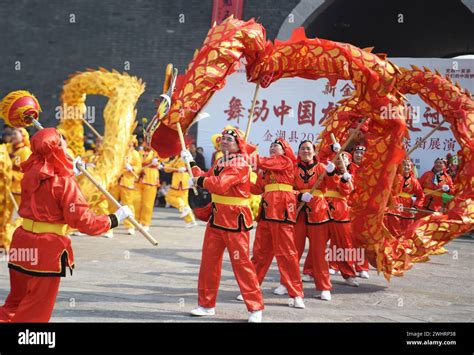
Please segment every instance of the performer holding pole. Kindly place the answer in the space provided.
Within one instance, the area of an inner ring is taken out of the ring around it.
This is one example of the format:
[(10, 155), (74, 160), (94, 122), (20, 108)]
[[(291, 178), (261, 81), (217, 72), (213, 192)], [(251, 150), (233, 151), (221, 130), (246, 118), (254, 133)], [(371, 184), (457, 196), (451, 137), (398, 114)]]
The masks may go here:
[(203, 246), (198, 285), (198, 307), (190, 312), (195, 316), (206, 316), (215, 314), (215, 308), (221, 273), (223, 254), (227, 247), (235, 276), (245, 303), (249, 312), (249, 322), (261, 322), (264, 307), (262, 294), (256, 274), (254, 266), (250, 260), (249, 249), (250, 236), (248, 231), (252, 229), (252, 214), (249, 207), (251, 166), (248, 164), (247, 157), (255, 148), (247, 144), (238, 129), (227, 129), (222, 132), (221, 149), (225, 155), (215, 162), (213, 166), (208, 172), (204, 172), (193, 162), (191, 154), (185, 150), (181, 153), (183, 159), (193, 166), (193, 172), (196, 177), (190, 179), (190, 185), (196, 183), (199, 187), (207, 189), (212, 195), (212, 209), (206, 229)]
[(23, 219), (22, 226), (15, 230), (10, 250), (37, 250), (36, 257), (25, 260), (9, 259), (11, 289), (4, 305), (0, 309), (0, 322), (48, 322), (52, 313), (59, 288), (60, 278), (65, 276), (68, 268), (72, 271), (74, 262), (71, 240), (66, 233), (68, 226), (90, 235), (99, 235), (116, 226), (124, 219), (133, 215), (128, 206), (122, 206), (114, 215), (96, 215), (92, 213), (74, 178), (74, 174), (81, 174), (74, 166), (78, 164), (66, 155), (66, 143), (55, 128), (46, 128), (34, 135), (31, 141), (32, 154), (27, 161), (22, 164), (24, 175), (22, 182), (22, 196), (19, 213)]
[[(446, 198), (443, 199), (444, 193), (448, 197), (447, 193), (452, 192), (454, 188), (452, 179), (446, 170), (446, 162), (445, 158), (441, 157), (435, 160), (432, 170), (425, 172), (419, 180), (422, 188), (424, 189), (425, 197), (423, 208), (428, 211), (441, 212), (444, 207)], [(419, 217), (423, 217), (427, 214), (419, 214)]]
[[(326, 246), (329, 239), (328, 223), (330, 222), (329, 211), (329, 207), (324, 196), (326, 189), (326, 184), (329, 177), (325, 174), (326, 170), (326, 165), (318, 161), (318, 157), (316, 153), (314, 144), (310, 140), (306, 140), (299, 143), (298, 156), (298, 160), (295, 172), (295, 181), (294, 185), (295, 189), (299, 191), (298, 200), (306, 203), (297, 217), (295, 229), (295, 244), (298, 251), (298, 258), (300, 259), (304, 251), (306, 238), (310, 239), (308, 253), (303, 270), (303, 281), (314, 282), (317, 290), (321, 291), (320, 298), (327, 301), (331, 300), (331, 293), (332, 285), (330, 280), (329, 265), (326, 259)], [(323, 174), (324, 178), (320, 184), (318, 189), (310, 193), (310, 189), (319, 175)]]
[(260, 206), (257, 229), (253, 249), (252, 263), (254, 263), (259, 283), (262, 283), (274, 257), (276, 257), (281, 277), (281, 283), (288, 291), (290, 298), (289, 306), (301, 309), (305, 308), (302, 282), (299, 269), (298, 254), (294, 240), (294, 226), (296, 222), (296, 195), (293, 189), (296, 158), (288, 142), (280, 137), (270, 145), (270, 158), (257, 156), (257, 167), (263, 170), (258, 176), (256, 184), (252, 184), (251, 194), (263, 194)]
[(401, 172), (396, 175), (392, 192), (393, 207), (389, 207), (384, 218), (384, 224), (393, 236), (400, 237), (415, 220), (415, 212), (422, 208), (425, 197), (423, 190), (419, 182), (415, 177), (413, 171), (413, 164), (409, 158), (402, 161)]
[[(39, 114), (41, 111), (40, 105), (35, 97), (27, 91), (20, 90), (12, 92), (5, 96), (0, 104), (0, 114), (7, 124), (13, 127), (21, 127), (33, 124), (39, 131), (44, 129), (38, 121)], [(96, 181), (94, 177), (86, 170), (84, 164), (80, 159), (76, 159), (75, 167), (89, 179), (99, 190), (102, 193), (118, 208), (122, 207), (120, 203)], [(147, 232), (143, 228), (133, 217), (133, 215), (126, 217), (154, 247), (159, 243)], [(68, 155), (69, 159), (73, 159), (72, 157)]]

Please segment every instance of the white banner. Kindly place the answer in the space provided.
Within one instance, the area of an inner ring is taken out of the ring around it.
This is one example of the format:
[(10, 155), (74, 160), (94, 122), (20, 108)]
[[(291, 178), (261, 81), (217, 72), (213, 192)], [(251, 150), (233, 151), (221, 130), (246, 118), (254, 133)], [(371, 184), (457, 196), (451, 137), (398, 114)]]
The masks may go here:
[[(349, 81), (340, 81), (332, 88), (327, 79), (311, 80), (297, 78), (281, 79), (264, 89), (260, 88), (249, 141), (258, 145), (260, 154), (267, 155), (270, 143), (280, 136), (284, 137), (296, 151), (299, 142), (305, 139), (314, 140), (322, 130), (322, 122), (327, 116), (327, 112), (340, 100), (351, 95), (354, 85)], [(208, 168), (214, 148), (211, 141), (211, 136), (219, 132), (228, 124), (234, 125), (245, 131), (254, 91), (255, 85), (246, 81), (245, 69), (243, 68), (228, 77), (225, 88), (215, 93), (205, 110), (211, 116), (198, 123), (197, 145), (203, 147)], [(410, 68), (410, 63), (420, 67), (426, 66), (432, 70), (437, 70), (443, 75), (449, 74), (454, 82), (459, 81), (461, 87), (467, 88), (473, 93), (474, 71), (474, 61), (467, 59), (405, 58), (393, 58), (390, 60), (401, 67)], [(434, 161), (437, 157), (446, 156), (449, 152), (454, 156), (459, 149), (459, 145), (449, 129), (447, 122), (437, 131), (419, 148), (411, 155), (420, 173), (431, 169)], [(415, 95), (407, 95), (413, 118), (409, 126), (410, 139), (407, 143), (408, 149), (424, 136), (444, 118)]]

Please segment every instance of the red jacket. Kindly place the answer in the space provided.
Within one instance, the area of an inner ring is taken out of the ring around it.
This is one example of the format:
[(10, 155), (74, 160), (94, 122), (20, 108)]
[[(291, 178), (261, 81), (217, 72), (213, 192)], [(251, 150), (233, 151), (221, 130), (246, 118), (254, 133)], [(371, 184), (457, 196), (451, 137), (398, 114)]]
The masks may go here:
[(326, 165), (312, 161), (308, 164), (300, 161), (295, 168), (295, 180), (294, 185), (295, 189), (301, 193), (310, 191), (317, 180), (320, 174), (325, 174), (318, 186), (315, 194), (313, 194), (313, 199), (302, 208), (300, 213), (304, 213), (306, 224), (319, 224), (327, 222), (330, 220), (329, 207), (324, 196), (318, 196), (319, 192), (323, 194), (326, 190), (326, 182), (328, 178), (326, 174)]
[[(421, 209), (423, 207), (424, 197), (423, 190), (418, 180), (411, 173), (408, 177), (404, 177), (402, 174), (397, 174), (392, 192), (392, 197), (394, 205), (394, 208), (390, 208), (387, 213), (396, 216), (407, 219), (414, 219), (415, 215), (411, 212), (399, 208), (401, 207)], [(412, 196), (416, 196), (416, 201), (413, 203)]]
[[(453, 193), (454, 187), (451, 177), (446, 173), (443, 172), (440, 176), (439, 181), (435, 184), (435, 173), (432, 171), (426, 171), (419, 180), (420, 184), (423, 189), (425, 194), (431, 192), (427, 190), (436, 190), (440, 189), (442, 185), (448, 185), (450, 189), (449, 193)], [(443, 206), (443, 201), (441, 196), (443, 192), (442, 190), (432, 193), (425, 197), (425, 202), (423, 208), (434, 211), (440, 211)]]
[[(252, 185), (251, 190), (252, 194), (257, 195), (263, 194), (259, 211), (258, 220), (274, 221), (288, 223), (296, 223), (296, 194), (293, 190), (294, 178), (294, 162), (288, 157), (283, 155), (268, 158), (259, 156), (257, 160), (257, 168), (263, 169), (258, 176), (256, 183)], [(279, 189), (274, 191), (268, 191), (275, 188)], [(276, 186), (280, 183), (280, 187)]]
[[(21, 182), (21, 202), (19, 208), (19, 215), (23, 218), (22, 225), (15, 230), (12, 241), (9, 257), (9, 267), (18, 271), (36, 276), (65, 276), (66, 267), (73, 268), (74, 263), (70, 237), (66, 236), (68, 226), (75, 228), (84, 233), (92, 235), (102, 234), (111, 228), (111, 218), (106, 215), (99, 216), (92, 213), (74, 178), (72, 158), (67, 157), (59, 132), (54, 128), (45, 128), (35, 134), (31, 141), (32, 154), (21, 166), (25, 174)], [(26, 254), (19, 255), (23, 250)]]
[[(86, 234), (93, 235), (99, 235), (109, 230), (112, 224), (108, 215), (96, 215), (90, 211), (89, 206), (78, 186), (76, 180), (72, 177), (56, 175), (43, 181), (33, 193), (29, 193), (24, 180), (22, 182), (22, 190), (21, 203), (19, 207), (19, 216), (38, 222), (46, 222), (54, 224), (65, 224)], [(19, 260), (19, 258), (10, 258), (9, 267), (21, 272), (37, 276), (65, 276), (66, 267), (73, 268), (74, 264), (73, 252), (69, 236), (50, 233), (34, 233), (19, 227), (14, 232), (10, 254), (14, 250), (37, 250), (37, 259)]]
[[(253, 220), (251, 210), (245, 200), (250, 198), (250, 176), (251, 168), (244, 155), (239, 154), (235, 155), (231, 155), (226, 161), (224, 157), (215, 162), (209, 171), (204, 172), (195, 164), (192, 169), (193, 175), (202, 177), (198, 181), (198, 185), (208, 190), (212, 195), (213, 199), (211, 217), (209, 221), (211, 227), (236, 232), (236, 231), (249, 230), (253, 228)], [(227, 203), (228, 198), (235, 198), (243, 204), (235, 203)]]
[(342, 173), (336, 169), (332, 174), (328, 174), (328, 178), (326, 184), (326, 191), (325, 196), (329, 206), (329, 210), (332, 220), (336, 222), (350, 222), (350, 208), (348, 202), (349, 197), (353, 189), (349, 183), (342, 178)]

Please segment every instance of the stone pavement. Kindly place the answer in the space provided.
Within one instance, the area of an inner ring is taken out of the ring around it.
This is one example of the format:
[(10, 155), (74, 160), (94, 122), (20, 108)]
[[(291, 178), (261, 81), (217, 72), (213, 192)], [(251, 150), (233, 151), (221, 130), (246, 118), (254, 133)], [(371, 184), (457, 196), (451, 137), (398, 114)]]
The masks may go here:
[[(151, 232), (159, 242), (159, 247), (152, 247), (142, 235), (128, 236), (122, 227), (116, 230), (114, 239), (82, 236), (73, 238), (76, 263), (74, 274), (63, 279), (52, 319), (53, 322), (245, 322), (247, 317), (246, 307), (235, 299), (239, 292), (227, 253), (224, 258), (221, 284), (215, 316), (211, 318), (194, 318), (189, 316), (189, 311), (197, 304), (197, 282), (202, 242), (205, 228), (204, 224), (192, 229), (186, 229), (176, 210), (160, 208), (155, 210)], [(328, 302), (313, 298), (316, 293), (313, 283), (305, 283), (306, 310), (291, 309), (287, 305), (288, 297), (272, 295), (272, 291), (278, 284), (279, 277), (275, 260), (263, 285), (265, 303), (264, 322), (472, 322), (474, 317), (474, 239), (462, 237), (448, 244), (449, 255), (433, 256), (430, 262), (416, 265), (401, 278), (395, 278), (389, 283), (371, 268), (369, 280), (360, 280), (361, 287), (355, 288), (345, 285), (340, 276), (332, 276), (334, 288), (332, 301)], [(5, 258), (0, 256), (0, 305), (5, 300), (9, 289), (8, 267)]]

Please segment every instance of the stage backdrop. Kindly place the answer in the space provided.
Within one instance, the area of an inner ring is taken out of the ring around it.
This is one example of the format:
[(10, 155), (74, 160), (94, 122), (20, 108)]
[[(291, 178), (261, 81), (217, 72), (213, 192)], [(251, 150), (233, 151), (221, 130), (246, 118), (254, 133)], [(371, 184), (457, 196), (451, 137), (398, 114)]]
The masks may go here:
[[(279, 80), (266, 89), (260, 89), (249, 141), (258, 144), (260, 154), (267, 156), (270, 143), (278, 137), (284, 137), (296, 151), (299, 142), (304, 139), (315, 140), (322, 129), (322, 123), (330, 109), (340, 100), (348, 96), (354, 88), (350, 81), (338, 81), (337, 86), (330, 86), (327, 79), (313, 80), (291, 78)], [(245, 70), (242, 66), (237, 72), (229, 76), (225, 87), (214, 95), (204, 111), (212, 116), (198, 123), (197, 145), (203, 147), (208, 168), (214, 149), (210, 137), (229, 123), (245, 131), (255, 85), (246, 81)], [(461, 86), (473, 92), (474, 74), (474, 64), (472, 60), (427, 58), (390, 58), (398, 66), (409, 68), (411, 63), (419, 67), (425, 66), (442, 74), (450, 75), (453, 82), (459, 81)], [(411, 155), (420, 173), (431, 169), (434, 159), (449, 153), (453, 155), (460, 149), (447, 124), (436, 132), (418, 149)], [(409, 125), (410, 140), (406, 143), (409, 148), (441, 121), (443, 117), (427, 105), (416, 95), (407, 95), (412, 120)]]

